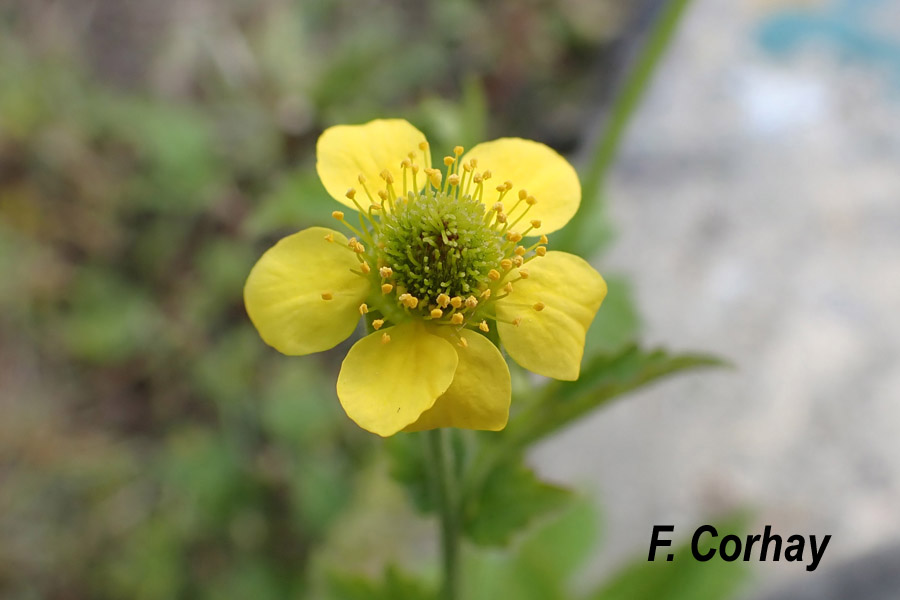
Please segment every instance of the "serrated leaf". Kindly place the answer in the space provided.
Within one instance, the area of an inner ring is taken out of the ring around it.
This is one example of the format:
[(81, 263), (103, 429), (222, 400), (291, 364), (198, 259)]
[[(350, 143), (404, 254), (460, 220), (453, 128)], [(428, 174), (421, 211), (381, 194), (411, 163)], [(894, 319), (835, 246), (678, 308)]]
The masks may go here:
[(468, 496), (463, 517), (463, 532), (477, 544), (489, 546), (501, 546), (507, 544), (516, 532), (534, 520), (553, 510), (558, 509), (570, 498), (570, 492), (562, 488), (542, 482), (535, 475), (532, 470), (520, 463), (511, 463), (497, 468), (476, 493)]
[(498, 443), (508, 448), (507, 452), (518, 452), (538, 440), (557, 431), (618, 396), (658, 380), (668, 375), (697, 368), (729, 366), (727, 362), (720, 358), (705, 354), (671, 354), (662, 349), (647, 351), (635, 346), (630, 346), (616, 353), (598, 355), (583, 370), (579, 380), (571, 382), (553, 382), (546, 387), (540, 400), (512, 418)]

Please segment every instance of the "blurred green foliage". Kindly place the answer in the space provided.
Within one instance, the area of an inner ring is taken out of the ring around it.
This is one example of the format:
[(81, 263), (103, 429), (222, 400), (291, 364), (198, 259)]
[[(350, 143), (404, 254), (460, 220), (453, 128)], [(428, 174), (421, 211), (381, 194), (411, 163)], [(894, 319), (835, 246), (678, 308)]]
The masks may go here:
[[(363, 530), (381, 531), (372, 516), (405, 500), (372, 485), (372, 472), (385, 476), (379, 441), (355, 428), (341, 413), (332, 382), (347, 345), (321, 355), (291, 360), (264, 346), (243, 313), (242, 284), (257, 256), (281, 235), (327, 220), (332, 205), (313, 172), (315, 139), (328, 125), (399, 114), (413, 120), (437, 146), (467, 145), (501, 134), (541, 139), (565, 152), (584, 142), (585, 124), (594, 121), (596, 90), (607, 84), (602, 66), (630, 13), (617, 2), (561, 1), (336, 2), (291, 0), (145, 3), (100, 0), (87, 13), (65, 3), (19, 0), (0, 9), (0, 421), (0, 596), (14, 600), (295, 598), (410, 599), (433, 597), (432, 557), (410, 561), (426, 573), (424, 580), (391, 567), (384, 540), (416, 548), (416, 518), (410, 511), (390, 515), (389, 534), (365, 536)], [(644, 353), (630, 346), (639, 325), (625, 278), (611, 277), (609, 298), (589, 334), (587, 380), (569, 387), (551, 384), (529, 405), (532, 383), (513, 365), (518, 425), (494, 439), (460, 433), (456, 441), (461, 465), (478, 466), (467, 488), (466, 531), (474, 542), (497, 546), (532, 521), (542, 524), (508, 551), (473, 549), (467, 555), (469, 598), (563, 598), (570, 575), (592, 546), (593, 515), (569, 493), (540, 482), (522, 461), (523, 446), (622, 392), (681, 368), (712, 363), (707, 358)], [(388, 444), (392, 473), (422, 511), (432, 508), (418, 437), (401, 435)], [(335, 560), (348, 544), (369, 561)], [(555, 393), (564, 399), (547, 421), (548, 398)]]

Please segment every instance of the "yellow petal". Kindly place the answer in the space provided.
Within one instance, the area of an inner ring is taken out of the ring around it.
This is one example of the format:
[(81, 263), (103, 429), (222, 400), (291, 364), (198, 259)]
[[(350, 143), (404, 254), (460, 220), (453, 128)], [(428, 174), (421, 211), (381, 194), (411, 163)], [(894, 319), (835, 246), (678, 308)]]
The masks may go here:
[[(418, 419), (421, 414), (433, 406), (436, 399), (450, 387), (459, 360), (452, 344), (441, 337), (431, 334), (421, 322), (413, 321), (373, 333), (357, 342), (350, 350), (342, 364), (337, 383), (337, 393), (346, 414), (362, 428), (384, 437), (392, 435)], [(390, 338), (385, 344), (385, 335)]]
[[(581, 186), (574, 168), (556, 151), (538, 142), (516, 138), (502, 138), (477, 145), (462, 158), (463, 164), (473, 158), (477, 159), (477, 171), (491, 170), (492, 178), (488, 181), (492, 185), (485, 189), (485, 202), (488, 206), (494, 202), (494, 188), (506, 181), (512, 181), (513, 189), (503, 199), (504, 211), (509, 214), (513, 206), (518, 200), (518, 191), (524, 189), (538, 201), (530, 210), (524, 222), (534, 219), (542, 221), (541, 226), (530, 235), (546, 234), (562, 228), (576, 213), (581, 201)], [(511, 214), (511, 220), (515, 219), (526, 206), (524, 202)]]
[[(346, 248), (347, 240), (342, 234), (322, 227), (313, 227), (283, 238), (260, 258), (249, 274), (244, 290), (244, 300), (248, 315), (264, 341), (284, 354), (300, 355), (327, 350), (347, 338), (353, 331), (359, 319), (359, 305), (364, 301), (370, 286), (368, 279), (349, 271), (360, 267), (356, 256)], [(330, 233), (334, 242), (328, 242), (324, 237)]]
[(346, 196), (348, 188), (357, 189), (356, 199), (363, 208), (368, 208), (370, 201), (358, 180), (360, 173), (367, 179), (366, 185), (376, 202), (380, 202), (376, 190), (385, 189), (385, 182), (380, 173), (386, 169), (394, 178), (393, 188), (399, 195), (403, 188), (403, 176), (400, 163), (411, 151), (417, 155), (414, 162), (421, 167), (417, 177), (419, 188), (423, 187), (426, 177), (422, 170), (425, 166), (419, 144), (426, 141), (425, 135), (403, 119), (374, 120), (362, 125), (339, 125), (328, 128), (319, 138), (317, 145), (317, 172), (327, 192), (340, 203), (352, 208), (356, 206)]
[(405, 431), (417, 431), (445, 427), (498, 431), (504, 428), (508, 419), (511, 395), (511, 386), (509, 370), (503, 356), (487, 338), (472, 331), (464, 330), (459, 335), (469, 343), (465, 348), (455, 345), (459, 361), (453, 381), (448, 390), (438, 398), (433, 407), (422, 414), (416, 422), (407, 427)]
[[(607, 292), (607, 286), (600, 274), (588, 263), (576, 255), (555, 251), (527, 263), (529, 278), (516, 282), (510, 295), (497, 301), (498, 333), (509, 355), (519, 364), (530, 371), (556, 379), (573, 380), (578, 378), (584, 347), (586, 333)], [(518, 326), (498, 321), (510, 321), (520, 319)], [(544, 304), (540, 311), (534, 307), (539, 303)]]

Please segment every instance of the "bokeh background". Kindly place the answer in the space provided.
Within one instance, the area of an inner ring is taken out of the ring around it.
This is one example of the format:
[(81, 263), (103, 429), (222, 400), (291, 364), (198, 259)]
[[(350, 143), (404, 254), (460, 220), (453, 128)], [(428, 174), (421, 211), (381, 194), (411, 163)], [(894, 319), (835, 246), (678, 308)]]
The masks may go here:
[[(372, 455), (379, 442), (353, 426), (339, 410), (332, 383), (345, 347), (320, 356), (289, 360), (263, 345), (244, 315), (241, 293), (244, 277), (263, 250), (280, 237), (308, 225), (326, 223), (332, 205), (313, 172), (315, 139), (326, 126), (386, 116), (406, 116), (439, 147), (508, 135), (543, 140), (585, 166), (617, 90), (663, 1), (595, 0), (404, 1), (8, 0), (0, 5), (0, 597), (15, 599), (309, 598), (333, 564), (375, 571), (387, 560), (431, 564), (431, 524), (415, 516)], [(532, 459), (544, 477), (581, 488), (598, 506), (598, 546), (577, 577), (595, 582), (646, 550), (652, 524), (673, 523), (685, 534), (714, 514), (750, 508), (753, 522), (781, 532), (835, 536), (817, 573), (787, 562), (756, 565), (746, 597), (792, 597), (900, 540), (900, 157), (900, 6), (888, 0), (695, 0), (630, 126), (603, 196), (603, 219), (591, 224), (606, 243), (594, 263), (611, 281), (605, 344), (612, 350), (635, 335), (678, 349), (712, 350), (734, 362), (736, 370), (685, 376), (606, 408), (537, 449)], [(871, 578), (862, 584), (898, 591), (900, 583)]]

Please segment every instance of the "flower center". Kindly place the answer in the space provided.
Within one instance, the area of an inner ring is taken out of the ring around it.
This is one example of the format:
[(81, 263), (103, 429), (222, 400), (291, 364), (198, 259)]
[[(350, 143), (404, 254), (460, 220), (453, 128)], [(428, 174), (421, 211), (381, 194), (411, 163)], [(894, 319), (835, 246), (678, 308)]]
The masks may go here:
[[(417, 317), (439, 325), (476, 328), (484, 332), (490, 331), (488, 321), (495, 318), (493, 303), (513, 292), (514, 283), (529, 277), (525, 263), (546, 254), (547, 236), (541, 235), (538, 241), (526, 247), (520, 244), (524, 236), (541, 227), (540, 220), (527, 220), (528, 213), (537, 200), (520, 188), (509, 203), (504, 199), (514, 189), (510, 180), (496, 186), (497, 198), (489, 207), (484, 200), (486, 181), (491, 178), (490, 170), (478, 171), (475, 158), (461, 164), (462, 147), (456, 146), (452, 156), (445, 156), (446, 178), (439, 169), (427, 167), (420, 169), (412, 152), (400, 162), (403, 181), (396, 183), (387, 169), (380, 174), (385, 186), (374, 190), (379, 200), (371, 193), (367, 179), (362, 174), (357, 178), (370, 203), (366, 209), (356, 200), (356, 189), (350, 188), (346, 195), (360, 211), (360, 228), (346, 222), (343, 211), (334, 211), (333, 215), (357, 236), (349, 240), (349, 249), (358, 255), (360, 266), (359, 274), (372, 280), (373, 292), (369, 300), (380, 315), (371, 322), (379, 330), (386, 322), (397, 323)], [(425, 164), (431, 164), (429, 146), (425, 142), (420, 147)], [(364, 316), (370, 310), (367, 302), (359, 307)], [(541, 302), (532, 307), (539, 311), (544, 308)], [(418, 182), (423, 175), (425, 180), (424, 190)], [(391, 341), (386, 332), (383, 341)]]
[(468, 195), (460, 198), (451, 197), (442, 192), (416, 195), (410, 192), (406, 198), (398, 198), (392, 211), (382, 217), (380, 231), (375, 239), (381, 260), (392, 269), (395, 284), (426, 304), (435, 304), (439, 295), (465, 296), (484, 288), (488, 283), (490, 270), (498, 266), (503, 257), (501, 236), (484, 222), (485, 206)]

